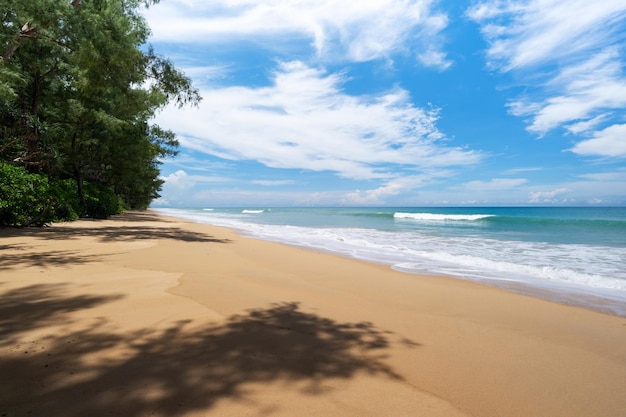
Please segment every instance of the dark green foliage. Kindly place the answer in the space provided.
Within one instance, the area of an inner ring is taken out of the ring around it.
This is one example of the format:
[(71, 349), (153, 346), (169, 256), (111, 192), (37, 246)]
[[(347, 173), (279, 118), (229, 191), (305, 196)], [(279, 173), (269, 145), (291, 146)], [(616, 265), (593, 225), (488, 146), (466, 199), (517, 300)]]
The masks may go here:
[(151, 5), (154, 1), (126, 0), (0, 0), (0, 54), (0, 161), (25, 168), (27, 173), (40, 175), (47, 179), (50, 195), (55, 198), (53, 218), (72, 219), (85, 214), (101, 218), (121, 210), (120, 198), (128, 209), (145, 208), (158, 195), (162, 182), (159, 178), (159, 159), (176, 154), (178, 144), (173, 133), (149, 124), (155, 112), (170, 102), (180, 105), (197, 103), (200, 98), (188, 79), (168, 60), (155, 54), (146, 42), (150, 31), (139, 12), (141, 7)]
[(76, 185), (74, 181), (70, 179), (65, 180), (55, 180), (50, 183), (50, 194), (56, 199), (56, 203), (54, 206), (54, 221), (68, 221), (77, 220), (80, 216), (84, 214), (84, 209), (81, 205), (76, 192)]
[(0, 226), (22, 227), (34, 225), (41, 225), (53, 219), (52, 208), (52, 201), (47, 177), (35, 174), (30, 174), (23, 168), (0, 163)]
[(49, 182), (47, 175), (27, 173), (26, 168), (0, 163), (0, 227), (16, 227), (39, 226), (55, 221), (68, 221), (75, 220), (81, 217), (90, 217), (96, 219), (105, 219), (124, 210), (124, 202), (110, 187), (97, 183), (84, 183), (85, 205), (82, 207), (76, 192), (76, 183), (72, 180), (57, 180)]
[(115, 214), (119, 214), (123, 209), (123, 203), (118, 195), (110, 188), (101, 184), (93, 183), (86, 183), (84, 188), (85, 192), (85, 209), (84, 216), (96, 219), (105, 219)]

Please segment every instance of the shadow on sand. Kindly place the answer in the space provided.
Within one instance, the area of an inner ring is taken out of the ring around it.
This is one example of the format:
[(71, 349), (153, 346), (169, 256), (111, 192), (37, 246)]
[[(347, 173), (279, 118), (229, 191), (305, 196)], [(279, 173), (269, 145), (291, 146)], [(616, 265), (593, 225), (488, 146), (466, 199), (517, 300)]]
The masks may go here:
[(133, 417), (148, 415), (181, 416), (198, 411), (209, 411), (219, 400), (226, 399), (250, 402), (254, 408), (255, 383), (283, 383), (308, 395), (320, 395), (329, 379), (348, 379), (359, 373), (374, 374), (397, 380), (401, 377), (383, 362), (385, 349), (390, 346), (391, 333), (379, 330), (370, 323), (342, 323), (303, 311), (296, 302), (275, 304), (267, 308), (251, 310), (214, 325), (199, 326), (187, 321), (180, 321), (163, 330), (146, 329), (128, 334), (111, 331), (106, 319), (101, 319), (101, 326), (90, 326), (65, 334), (46, 334), (37, 340), (22, 341), (18, 332), (70, 321), (68, 312), (91, 308), (110, 299), (95, 296), (63, 297), (62, 287), (33, 286), (3, 294), (0, 304), (0, 348), (4, 352), (0, 358), (0, 416), (40, 416), (59, 415), (74, 417), (111, 415)]
[[(132, 213), (124, 213), (122, 218), (113, 221), (128, 221), (135, 218), (144, 220), (132, 220), (132, 226), (108, 226), (95, 220), (94, 227), (80, 227), (67, 223), (60, 227), (13, 229), (0, 229), (0, 238), (27, 237), (35, 240), (44, 240), (58, 242), (67, 241), (87, 237), (94, 238), (101, 243), (116, 242), (127, 242), (147, 240), (174, 240), (192, 243), (231, 243), (231, 239), (220, 239), (207, 234), (179, 228), (160, 221), (158, 225), (142, 225), (141, 222), (146, 222), (151, 218), (150, 214)], [(28, 267), (42, 267), (72, 265), (79, 265), (98, 260), (102, 257), (87, 254), (80, 250), (48, 250), (44, 252), (36, 249), (34, 244), (30, 246), (22, 243), (9, 243), (0, 245), (0, 271)]]
[[(230, 243), (230, 239), (221, 239), (202, 233), (186, 230), (170, 225), (173, 221), (167, 218), (157, 216), (149, 212), (126, 212), (112, 217), (107, 222), (130, 222), (133, 226), (104, 226), (102, 221), (87, 219), (81, 221), (86, 222), (91, 222), (94, 227), (80, 227), (72, 226), (72, 222), (64, 223), (62, 227), (27, 228), (21, 229), (0, 229), (0, 237), (28, 236), (40, 239), (54, 240), (59, 239), (71, 239), (88, 236), (94, 237), (103, 242), (116, 241), (124, 241), (134, 239), (169, 239), (187, 242)], [(157, 224), (141, 225), (149, 222), (157, 222)]]
[[(69, 285), (63, 284), (38, 284), (10, 290), (0, 293), (0, 349), (18, 343), (19, 333), (52, 325), (71, 324), (70, 313), (90, 308), (100, 304), (122, 298), (118, 295), (112, 296), (98, 296), (88, 295), (70, 296), (64, 295)], [(0, 380), (4, 374), (0, 370)]]

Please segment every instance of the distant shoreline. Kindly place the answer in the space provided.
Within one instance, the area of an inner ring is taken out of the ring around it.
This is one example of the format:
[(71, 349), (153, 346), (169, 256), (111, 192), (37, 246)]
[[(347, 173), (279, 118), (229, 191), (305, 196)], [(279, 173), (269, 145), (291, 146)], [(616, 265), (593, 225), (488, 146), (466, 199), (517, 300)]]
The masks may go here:
[(445, 276), (477, 282), (544, 299), (626, 317), (626, 275), (620, 262), (616, 261), (626, 255), (626, 221), (626, 209), (607, 210), (569, 208), (564, 212), (559, 208), (528, 208), (522, 207), (498, 208), (416, 208), (404, 207), (268, 208), (236, 208), (196, 209), (151, 209), (158, 214), (168, 215), (202, 224), (211, 224), (233, 228), (246, 236), (390, 266), (395, 270), (406, 273)]

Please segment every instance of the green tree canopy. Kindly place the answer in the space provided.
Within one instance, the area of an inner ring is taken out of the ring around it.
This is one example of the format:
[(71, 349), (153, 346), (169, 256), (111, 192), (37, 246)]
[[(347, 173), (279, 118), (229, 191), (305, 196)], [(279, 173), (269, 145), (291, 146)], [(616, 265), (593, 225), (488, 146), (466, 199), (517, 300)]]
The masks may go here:
[(52, 180), (74, 180), (79, 201), (85, 207), (83, 182), (95, 183), (108, 187), (123, 200), (128, 208), (145, 208), (158, 194), (163, 181), (158, 179), (160, 158), (176, 155), (178, 144), (174, 134), (150, 123), (156, 111), (172, 101), (180, 106), (199, 103), (200, 98), (189, 79), (166, 58), (157, 55), (147, 43), (150, 31), (140, 11), (156, 2), (133, 0), (0, 0), (2, 23), (0, 30), (0, 162), (24, 167), (29, 173), (43, 175)]

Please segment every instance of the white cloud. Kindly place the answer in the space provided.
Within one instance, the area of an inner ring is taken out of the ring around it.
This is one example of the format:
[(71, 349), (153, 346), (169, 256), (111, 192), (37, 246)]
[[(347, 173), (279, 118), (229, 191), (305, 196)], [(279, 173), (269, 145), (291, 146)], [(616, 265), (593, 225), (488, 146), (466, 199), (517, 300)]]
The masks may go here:
[(228, 75), (230, 67), (229, 65), (195, 66), (184, 66), (184, 74), (192, 79), (197, 83), (201, 85), (210, 84), (223, 79)]
[(573, 125), (567, 126), (569, 130), (575, 133), (582, 133), (597, 126), (607, 117), (606, 113), (598, 115), (599, 112), (609, 112), (613, 109), (620, 109), (626, 107), (626, 79), (622, 72), (619, 55), (615, 49), (610, 48), (576, 65), (565, 68), (553, 79), (545, 87), (551, 90), (556, 89), (562, 93), (557, 96), (550, 97), (541, 102), (528, 103), (523, 101), (514, 101), (510, 103), (512, 113), (519, 116), (531, 116), (532, 121), (527, 130), (541, 135), (555, 128), (576, 121)]
[(491, 191), (508, 190), (519, 186), (527, 182), (527, 179), (518, 179), (496, 178), (489, 181), (472, 181), (465, 183), (462, 187), (467, 189), (481, 191)]
[(160, 193), (161, 197), (151, 203), (155, 206), (170, 206), (175, 205), (179, 202), (186, 199), (190, 190), (194, 187), (195, 183), (184, 170), (179, 170), (161, 178), (164, 182)]
[[(607, 124), (615, 123), (614, 113), (623, 114), (626, 104), (626, 77), (623, 71), (623, 33), (626, 23), (626, 0), (599, 1), (577, 0), (482, 0), (467, 11), (468, 15), (482, 26), (482, 31), (489, 44), (487, 55), (489, 67), (513, 74), (529, 90), (528, 95), (509, 101), (510, 113), (529, 119), (528, 131), (541, 136), (554, 129), (563, 128), (576, 135), (594, 135)], [(590, 144), (586, 141), (575, 149), (582, 150)], [(612, 154), (602, 154), (611, 157), (621, 152), (613, 148)]]
[(580, 175), (580, 178), (590, 181), (596, 181), (600, 183), (626, 183), (626, 169), (608, 172), (592, 173)]
[(556, 203), (561, 202), (557, 198), (558, 195), (568, 192), (569, 190), (565, 188), (561, 188), (553, 190), (545, 191), (529, 192), (529, 203)]
[(179, 170), (162, 178), (163, 181), (169, 186), (175, 187), (179, 189), (187, 189), (193, 186), (193, 184), (190, 180), (189, 176), (184, 170)]
[(342, 74), (327, 74), (322, 70), (309, 67), (299, 62), (282, 63), (275, 73), (272, 86), (259, 88), (237, 87), (217, 88), (201, 92), (204, 98), (198, 108), (178, 109), (174, 107), (167, 108), (156, 117), (158, 124), (177, 133), (183, 146), (222, 158), (234, 160), (254, 160), (272, 168), (296, 168), (317, 171), (332, 171), (343, 177), (357, 179), (394, 178), (398, 169), (426, 170), (436, 167), (458, 166), (478, 163), (482, 156), (478, 153), (446, 145), (446, 140), (436, 127), (437, 112), (431, 109), (420, 109), (411, 104), (406, 91), (398, 89), (376, 96), (350, 96), (341, 91), (341, 85), (344, 80)]
[(573, 147), (571, 151), (577, 154), (584, 155), (610, 157), (626, 157), (626, 124), (616, 124), (595, 133), (593, 138), (580, 142)]
[(254, 180), (253, 179), (252, 184), (264, 186), (278, 186), (295, 184), (295, 180)]
[(165, 181), (165, 184), (181, 189), (185, 189), (190, 188), (194, 185), (198, 183), (216, 183), (229, 182), (230, 180), (229, 178), (217, 176), (192, 175), (188, 175), (186, 171), (182, 170), (178, 170), (173, 173), (160, 178)]
[(232, 181), (228, 178), (213, 176), (189, 175), (185, 170), (178, 170), (168, 175), (160, 178), (164, 181), (161, 193), (161, 197), (152, 203), (157, 206), (177, 206), (184, 205), (193, 200), (193, 195), (197, 185), (222, 183)]
[(606, 115), (602, 115), (591, 119), (573, 123), (566, 126), (567, 130), (576, 135), (589, 131), (591, 131), (606, 120)]
[(393, 182), (371, 190), (365, 190), (363, 191), (359, 190), (346, 194), (340, 202), (344, 205), (375, 205), (384, 204), (386, 197), (399, 194), (404, 188), (401, 184)]
[(529, 190), (528, 195), (530, 203), (564, 204), (568, 203), (585, 204), (611, 204), (622, 205), (625, 203), (623, 192), (626, 188), (626, 169), (622, 169), (611, 171), (599, 172), (579, 175), (578, 179), (544, 186), (542, 191), (533, 190)]
[(604, 204), (624, 205), (626, 202), (623, 191), (626, 190), (626, 170), (622, 169), (621, 170), (593, 173), (580, 176), (581, 180), (564, 184), (564, 186), (571, 190), (570, 194), (577, 197), (583, 202), (596, 201), (600, 201)]
[(425, 52), (418, 54), (418, 60), (424, 64), (425, 66), (434, 67), (442, 71), (448, 69), (452, 65), (452, 61), (451, 61), (446, 58), (446, 54), (440, 51), (433, 50), (429, 50)]
[(613, 35), (626, 15), (626, 0), (599, 1), (579, 0), (483, 0), (468, 10), (468, 16), (483, 25), (483, 32), (490, 44), (488, 55), (491, 65), (506, 71), (571, 57), (593, 49), (600, 45), (614, 43)]
[(507, 170), (506, 173), (511, 174), (516, 174), (526, 172), (530, 172), (539, 171), (543, 170), (543, 168), (537, 167), (529, 167), (525, 168), (516, 168)]
[(312, 0), (291, 1), (273, 0), (217, 0), (213, 1), (193, 0), (172, 0), (150, 7), (145, 13), (153, 33), (153, 40), (166, 42), (207, 43), (224, 42), (244, 39), (273, 49), (293, 40), (308, 39), (318, 55), (326, 58), (355, 61), (359, 62), (387, 57), (392, 53), (403, 51), (410, 45), (419, 49), (434, 45), (440, 33), (447, 25), (447, 17), (432, 10), (432, 0), (380, 0), (356, 1)]

